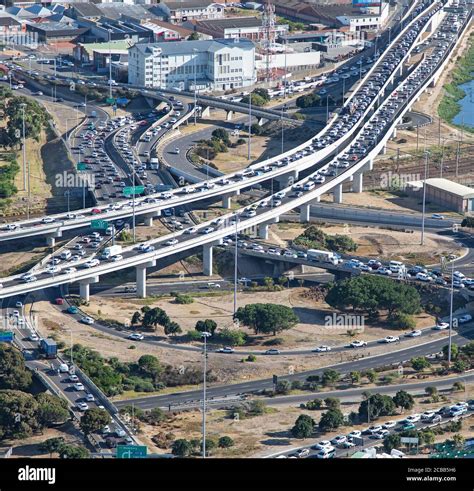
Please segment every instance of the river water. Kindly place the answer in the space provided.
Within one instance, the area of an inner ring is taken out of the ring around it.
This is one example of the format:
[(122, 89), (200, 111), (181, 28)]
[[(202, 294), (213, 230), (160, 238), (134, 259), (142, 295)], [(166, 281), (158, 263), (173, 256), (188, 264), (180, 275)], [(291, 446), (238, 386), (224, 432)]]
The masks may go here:
[(466, 83), (459, 86), (466, 94), (464, 98), (458, 101), (461, 108), (460, 112), (453, 118), (452, 122), (459, 125), (463, 124), (474, 128), (474, 80), (470, 80), (472, 81)]

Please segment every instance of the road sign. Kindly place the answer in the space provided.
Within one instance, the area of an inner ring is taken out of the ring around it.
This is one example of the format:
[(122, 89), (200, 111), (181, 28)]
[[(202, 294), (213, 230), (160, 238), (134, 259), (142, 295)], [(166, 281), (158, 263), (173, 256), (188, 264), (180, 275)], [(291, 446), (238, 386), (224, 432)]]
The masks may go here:
[(84, 162), (78, 162), (77, 166), (77, 170), (79, 171), (83, 171), (87, 170), (87, 164)]
[(144, 192), (144, 186), (129, 186), (123, 188), (123, 194), (126, 196), (141, 194)]
[(404, 372), (404, 368), (403, 365), (400, 364), (397, 369), (398, 370), (398, 374), (399, 376), (403, 376)]
[(414, 444), (418, 444), (419, 440), (417, 437), (402, 437), (400, 441), (402, 442), (400, 443)]
[(107, 230), (109, 223), (105, 220), (92, 220), (91, 223), (91, 227), (92, 229), (101, 230)]
[(0, 342), (12, 342), (13, 340), (13, 332), (11, 331), (0, 331)]
[(146, 458), (147, 454), (147, 446), (129, 445), (118, 445), (117, 448), (116, 457), (119, 458), (133, 459), (134, 458)]
[(107, 105), (108, 104), (114, 105), (116, 102), (115, 98), (107, 98), (106, 101)]

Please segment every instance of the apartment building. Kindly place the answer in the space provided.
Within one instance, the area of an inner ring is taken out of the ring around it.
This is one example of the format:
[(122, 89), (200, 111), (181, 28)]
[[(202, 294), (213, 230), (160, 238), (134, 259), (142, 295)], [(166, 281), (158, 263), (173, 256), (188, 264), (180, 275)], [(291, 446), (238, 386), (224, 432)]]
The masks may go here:
[(129, 65), (128, 82), (133, 85), (165, 89), (172, 88), (184, 90), (221, 91), (253, 85), (257, 79), (255, 64), (255, 47), (254, 42), (244, 39), (221, 39), (198, 41), (185, 41), (174, 43), (137, 44), (129, 49)]

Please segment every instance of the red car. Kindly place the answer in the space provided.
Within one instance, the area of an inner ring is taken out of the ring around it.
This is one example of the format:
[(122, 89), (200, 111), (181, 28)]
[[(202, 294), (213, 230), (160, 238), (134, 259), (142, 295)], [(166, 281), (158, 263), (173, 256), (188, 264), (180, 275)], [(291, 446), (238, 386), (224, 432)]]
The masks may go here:
[(93, 214), (99, 214), (103, 212), (101, 210), (97, 208), (93, 208), (91, 212)]

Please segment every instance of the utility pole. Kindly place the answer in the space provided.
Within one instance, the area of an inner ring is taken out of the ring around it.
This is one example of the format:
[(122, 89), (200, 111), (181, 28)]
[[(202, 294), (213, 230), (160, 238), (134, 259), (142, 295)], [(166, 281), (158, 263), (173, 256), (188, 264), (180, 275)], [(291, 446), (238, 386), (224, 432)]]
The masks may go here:
[(417, 125), (416, 130), (417, 130), (416, 137), (416, 149), (418, 153), (419, 147), (419, 125)]
[(249, 111), (248, 132), (248, 160), (252, 159), (251, 158), (251, 140), (252, 132), (251, 128), (252, 122), (252, 93), (250, 93), (249, 96)]
[(455, 177), (458, 177), (459, 164), (460, 156), (460, 141), (458, 141), (457, 144), (456, 156), (455, 171)]
[(454, 286), (454, 259), (451, 262), (451, 280), (450, 303), (450, 307), (449, 330), (448, 353), (448, 368), (451, 364), (451, 360), (452, 340), (453, 314), (453, 308)]
[(396, 171), (398, 175), (399, 172), (399, 166), (400, 152), (400, 148), (397, 148), (396, 165)]
[(111, 43), (111, 36), (112, 30), (110, 29), (108, 30), (109, 36), (109, 98), (112, 99), (112, 62)]
[(197, 49), (193, 47), (193, 52), (194, 56), (193, 59), (194, 79), (194, 124), (196, 127), (197, 121), (197, 79), (196, 60), (197, 56), (196, 53)]
[(204, 343), (204, 358), (203, 381), (203, 401), (202, 424), (202, 458), (206, 458), (206, 388), (207, 366), (207, 338), (211, 336), (211, 333), (207, 332), (202, 332), (201, 336), (202, 336)]
[(237, 243), (238, 239), (238, 222), (239, 216), (236, 212), (235, 219), (235, 229), (234, 252), (234, 298), (233, 313), (235, 317), (237, 306), (237, 291), (238, 279), (237, 281), (238, 273), (238, 247)]
[(423, 191), (422, 217), (421, 243), (422, 247), (424, 245), (425, 227), (425, 222), (426, 200), (426, 186), (428, 167), (428, 158), (429, 152), (425, 150), (425, 168), (424, 172)]
[(281, 113), (281, 153), (285, 152), (284, 151), (284, 131), (283, 114), (283, 108), (282, 106)]

